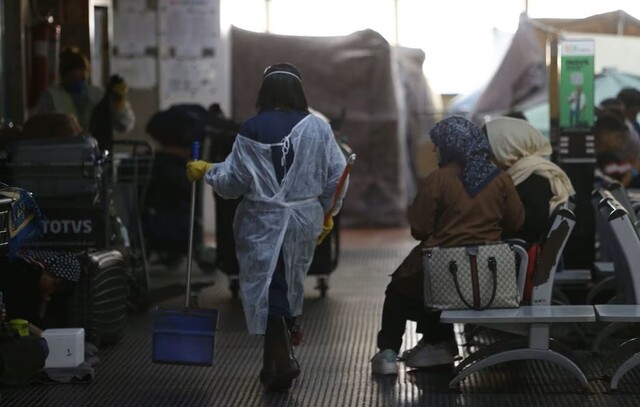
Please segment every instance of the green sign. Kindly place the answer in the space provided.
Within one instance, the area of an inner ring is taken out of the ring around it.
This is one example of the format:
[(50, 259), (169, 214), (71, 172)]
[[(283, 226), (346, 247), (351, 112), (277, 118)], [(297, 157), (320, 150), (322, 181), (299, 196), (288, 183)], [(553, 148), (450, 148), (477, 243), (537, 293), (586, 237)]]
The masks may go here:
[(560, 87), (560, 128), (589, 128), (593, 126), (594, 118), (594, 40), (567, 40), (561, 42), (561, 64)]

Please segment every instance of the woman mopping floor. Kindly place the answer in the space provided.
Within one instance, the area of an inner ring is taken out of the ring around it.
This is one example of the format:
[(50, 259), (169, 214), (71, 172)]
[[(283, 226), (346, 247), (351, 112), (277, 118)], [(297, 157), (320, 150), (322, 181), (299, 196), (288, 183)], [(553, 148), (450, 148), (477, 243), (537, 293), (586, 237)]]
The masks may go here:
[(329, 233), (333, 225), (332, 216), (339, 211), (346, 188), (337, 189), (347, 164), (328, 123), (309, 112), (300, 74), (297, 68), (289, 64), (277, 64), (269, 67), (264, 71), (256, 105), (258, 113), (246, 121), (240, 130), (231, 153), (224, 162), (214, 164), (203, 161), (192, 161), (187, 164), (187, 177), (192, 181), (204, 178), (221, 197), (228, 199), (242, 197), (234, 221), (234, 234), (240, 270), (239, 274), (240, 292), (249, 333), (264, 335), (264, 358), (260, 379), (268, 391), (287, 391), (301, 371), (293, 352), (291, 334), (296, 316), (301, 316), (304, 293), (303, 283), (313, 257), (316, 244)]

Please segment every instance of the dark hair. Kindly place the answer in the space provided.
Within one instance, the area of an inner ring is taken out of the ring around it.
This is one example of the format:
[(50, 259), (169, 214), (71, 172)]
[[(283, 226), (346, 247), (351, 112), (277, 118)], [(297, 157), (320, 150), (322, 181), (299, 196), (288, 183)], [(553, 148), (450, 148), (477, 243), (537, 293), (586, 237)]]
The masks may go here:
[(517, 119), (525, 120), (523, 121), (528, 121), (527, 118), (522, 111), (510, 111), (503, 116)]
[(619, 116), (620, 120), (624, 121), (624, 106), (623, 102), (616, 98), (607, 98), (602, 100), (595, 110), (596, 114), (598, 117), (609, 114)]
[(76, 136), (82, 134), (83, 130), (76, 117), (70, 114), (53, 112), (51, 113), (42, 113), (33, 116), (26, 121), (23, 128), (23, 138), (28, 139), (55, 138), (60, 138)]
[(624, 88), (618, 93), (617, 98), (620, 101), (624, 104), (625, 109), (631, 108), (635, 108), (640, 107), (640, 91), (635, 88), (628, 87)]
[(264, 72), (262, 84), (257, 97), (256, 106), (259, 111), (278, 108), (295, 110), (308, 111), (308, 105), (301, 82), (302, 77), (299, 71), (294, 65), (287, 63), (282, 63), (269, 66)]
[(624, 132), (628, 130), (624, 122), (620, 117), (620, 116), (614, 113), (605, 113), (597, 119), (594, 125), (593, 132), (596, 137), (603, 132), (608, 131), (619, 131)]
[(73, 47), (63, 49), (60, 54), (59, 69), (60, 77), (64, 78), (66, 76), (70, 73), (75, 70), (80, 69), (86, 70), (90, 66), (86, 58), (78, 49)]

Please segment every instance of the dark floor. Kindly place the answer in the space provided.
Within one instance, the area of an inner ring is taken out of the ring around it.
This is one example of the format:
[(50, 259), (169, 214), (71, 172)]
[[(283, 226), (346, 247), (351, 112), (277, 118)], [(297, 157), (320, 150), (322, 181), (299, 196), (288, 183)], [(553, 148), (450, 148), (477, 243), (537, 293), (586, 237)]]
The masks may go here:
[[(590, 380), (589, 392), (578, 391), (577, 382), (562, 369), (540, 362), (514, 362), (483, 371), (468, 378), (457, 391), (448, 390), (449, 370), (408, 371), (403, 367), (399, 376), (377, 377), (371, 375), (369, 361), (375, 352), (375, 340), (388, 276), (411, 248), (409, 241), (384, 246), (374, 237), (367, 235), (369, 244), (351, 244), (344, 248), (338, 270), (331, 277), (327, 297), (322, 299), (314, 288), (315, 278), (307, 278), (306, 300), (302, 324), (306, 341), (296, 349), (303, 371), (289, 394), (270, 394), (263, 391), (257, 377), (261, 364), (262, 338), (247, 336), (240, 301), (231, 298), (225, 275), (214, 274), (215, 285), (200, 292), (200, 306), (219, 308), (220, 318), (214, 367), (208, 368), (151, 364), (152, 312), (130, 316), (126, 337), (115, 346), (101, 351), (95, 379), (90, 385), (36, 385), (24, 388), (1, 388), (2, 406), (92, 406), (432, 406), (640, 406), (640, 373), (632, 372), (623, 379), (616, 394), (607, 394), (602, 369), (607, 357), (595, 357), (573, 344)], [(409, 324), (405, 345), (410, 348), (417, 340)], [(176, 296), (162, 305), (182, 305), (183, 299)], [(463, 335), (459, 335), (459, 345), (464, 342)]]

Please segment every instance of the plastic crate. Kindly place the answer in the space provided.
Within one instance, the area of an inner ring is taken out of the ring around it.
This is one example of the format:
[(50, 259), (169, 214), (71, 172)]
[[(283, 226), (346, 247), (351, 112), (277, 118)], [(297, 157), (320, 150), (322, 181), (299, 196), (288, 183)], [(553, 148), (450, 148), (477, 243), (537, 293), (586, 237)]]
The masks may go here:
[(217, 327), (218, 311), (213, 309), (176, 309), (158, 308), (155, 312), (155, 321), (153, 335), (153, 349), (152, 359), (153, 363), (205, 366), (211, 366), (214, 360), (215, 338), (215, 332)]

